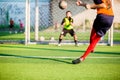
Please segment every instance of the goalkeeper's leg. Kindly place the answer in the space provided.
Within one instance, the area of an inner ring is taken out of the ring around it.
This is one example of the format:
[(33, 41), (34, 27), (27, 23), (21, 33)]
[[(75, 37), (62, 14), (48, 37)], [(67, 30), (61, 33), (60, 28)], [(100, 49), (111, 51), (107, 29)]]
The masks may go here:
[(60, 34), (59, 39), (58, 46), (61, 46), (61, 43), (64, 36), (63, 34)]

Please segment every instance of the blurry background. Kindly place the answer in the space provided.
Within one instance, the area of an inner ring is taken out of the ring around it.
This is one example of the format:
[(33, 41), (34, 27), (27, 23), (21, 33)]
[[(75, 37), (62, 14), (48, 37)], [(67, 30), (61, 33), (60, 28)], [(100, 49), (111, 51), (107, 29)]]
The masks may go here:
[[(41, 37), (44, 38), (42, 41), (46, 40), (48, 41), (50, 40), (57, 41), (60, 33), (62, 29), (60, 26), (60, 24), (62, 20), (65, 16), (65, 12), (69, 10), (72, 12), (74, 21), (74, 28), (77, 34), (79, 42), (83, 43), (85, 42), (89, 42), (90, 31), (94, 20), (96, 15), (96, 11), (94, 10), (86, 10), (85, 8), (76, 6), (75, 4), (76, 0), (66, 0), (68, 3), (68, 8), (64, 10), (59, 9), (58, 4), (60, 0), (38, 0), (38, 4), (39, 10), (38, 15), (39, 13), (39, 31), (38, 36), (39, 34), (39, 40), (37, 41), (41, 41)], [(26, 18), (25, 12), (26, 6), (26, 1), (24, 0), (0, 0), (0, 43), (15, 42), (20, 42), (20, 43), (25, 41), (25, 32), (24, 34), (25, 28), (25, 16)], [(113, 6), (114, 10), (115, 17), (113, 25), (114, 31), (113, 38), (113, 42), (117, 44), (119, 44), (120, 42), (120, 0), (114, 0)], [(30, 0), (30, 39), (31, 41), (35, 41), (34, 37), (35, 27), (35, 0)], [(108, 38), (109, 40), (108, 34), (102, 38), (101, 43), (108, 43)], [(14, 26), (12, 30), (10, 30), (10, 19), (12, 18), (14, 22)], [(63, 39), (66, 40), (73, 40), (73, 38), (68, 35)], [(82, 0), (85, 2), (89, 3), (93, 3), (92, 0)], [(24, 27), (21, 29), (19, 20), (21, 20), (22, 23)]]

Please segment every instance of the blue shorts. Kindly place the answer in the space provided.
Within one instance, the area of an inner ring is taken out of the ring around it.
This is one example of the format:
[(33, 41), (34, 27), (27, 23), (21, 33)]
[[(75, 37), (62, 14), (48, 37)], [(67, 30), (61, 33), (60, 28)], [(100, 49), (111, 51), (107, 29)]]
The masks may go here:
[(106, 33), (110, 28), (113, 22), (114, 16), (111, 16), (102, 14), (98, 14), (96, 17), (95, 21), (94, 19), (93, 27), (98, 35), (102, 37), (102, 35), (103, 37)]

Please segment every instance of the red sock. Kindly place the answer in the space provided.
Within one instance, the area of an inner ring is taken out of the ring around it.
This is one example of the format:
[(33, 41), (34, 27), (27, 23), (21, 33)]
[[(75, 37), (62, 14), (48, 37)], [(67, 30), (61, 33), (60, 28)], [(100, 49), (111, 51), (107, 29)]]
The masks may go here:
[(96, 33), (95, 34), (95, 29), (93, 27), (91, 32), (90, 39), (90, 44), (94, 38)]
[(94, 29), (92, 29), (90, 39), (90, 43), (86, 51), (81, 58), (83, 58), (83, 61), (91, 51), (95, 49), (94, 48), (100, 39), (101, 37), (98, 35), (96, 33)]
[[(90, 38), (90, 45), (92, 41), (95, 37), (96, 35), (96, 34), (95, 30), (96, 29), (92, 28)], [(93, 50), (90, 51), (93, 52), (94, 52), (94, 48)]]

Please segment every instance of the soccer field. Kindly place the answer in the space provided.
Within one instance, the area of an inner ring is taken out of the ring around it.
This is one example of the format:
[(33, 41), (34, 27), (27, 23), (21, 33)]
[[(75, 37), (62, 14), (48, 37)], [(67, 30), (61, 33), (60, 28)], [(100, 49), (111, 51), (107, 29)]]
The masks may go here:
[(87, 47), (87, 45), (81, 45), (78, 47), (73, 46), (75, 45), (64, 45), (60, 47), (53, 45), (30, 45), (26, 46), (22, 45), (14, 45), (4, 44), (0, 44), (0, 80), (120, 80), (120, 45), (116, 45), (112, 47), (108, 46), (97, 46), (95, 50), (95, 53), (91, 53), (86, 59), (85, 61), (79, 64), (73, 65), (75, 64), (71, 64), (71, 61), (82, 55)]

